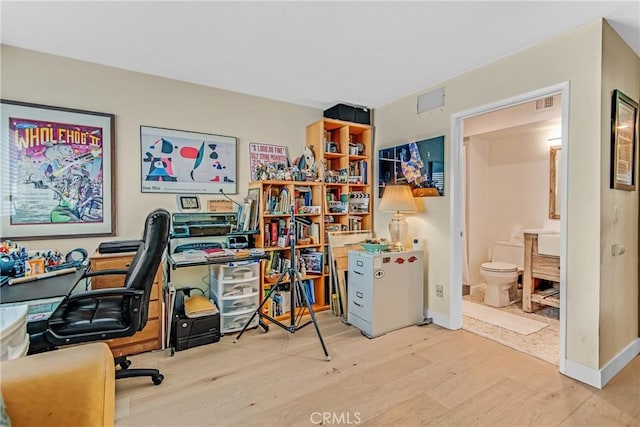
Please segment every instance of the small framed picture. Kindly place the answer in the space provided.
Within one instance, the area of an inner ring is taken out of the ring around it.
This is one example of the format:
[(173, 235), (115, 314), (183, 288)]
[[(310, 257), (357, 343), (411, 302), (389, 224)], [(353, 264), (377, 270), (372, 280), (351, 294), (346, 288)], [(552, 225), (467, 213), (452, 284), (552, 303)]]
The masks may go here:
[(182, 211), (195, 211), (200, 210), (200, 206), (199, 197), (196, 195), (177, 195), (178, 208)]
[(611, 188), (630, 191), (634, 191), (636, 187), (635, 176), (635, 171), (638, 117), (638, 103), (618, 90), (614, 90), (612, 104), (611, 129)]

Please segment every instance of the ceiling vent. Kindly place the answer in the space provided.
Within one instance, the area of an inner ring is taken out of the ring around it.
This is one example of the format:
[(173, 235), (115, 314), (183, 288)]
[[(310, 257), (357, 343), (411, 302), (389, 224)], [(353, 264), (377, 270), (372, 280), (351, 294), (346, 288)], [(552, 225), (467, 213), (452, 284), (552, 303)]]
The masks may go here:
[(554, 108), (554, 100), (553, 96), (549, 96), (536, 100), (535, 111), (538, 112), (550, 110)]

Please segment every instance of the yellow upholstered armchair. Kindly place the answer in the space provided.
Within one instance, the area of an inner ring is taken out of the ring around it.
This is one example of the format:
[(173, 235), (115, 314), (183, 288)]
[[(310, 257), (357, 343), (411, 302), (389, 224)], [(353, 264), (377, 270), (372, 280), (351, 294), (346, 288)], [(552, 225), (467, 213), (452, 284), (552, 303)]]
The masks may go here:
[(1, 389), (4, 407), (12, 426), (114, 426), (115, 390), (115, 370), (112, 353), (105, 343), (97, 342), (65, 348), (58, 350), (0, 362)]

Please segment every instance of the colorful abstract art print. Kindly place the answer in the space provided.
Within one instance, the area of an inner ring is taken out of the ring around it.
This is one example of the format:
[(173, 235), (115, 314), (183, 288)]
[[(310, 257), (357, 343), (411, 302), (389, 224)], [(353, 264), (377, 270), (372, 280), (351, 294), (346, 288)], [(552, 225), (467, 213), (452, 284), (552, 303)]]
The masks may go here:
[(112, 180), (114, 118), (112, 114), (100, 113), (2, 100), (2, 130), (0, 156), (0, 236), (4, 239), (71, 238), (81, 236), (103, 236), (115, 234), (114, 215), (115, 210)]
[(140, 127), (141, 154), (141, 192), (146, 193), (169, 193), (218, 194), (221, 190), (227, 194), (237, 194), (237, 139), (234, 137), (144, 126)]

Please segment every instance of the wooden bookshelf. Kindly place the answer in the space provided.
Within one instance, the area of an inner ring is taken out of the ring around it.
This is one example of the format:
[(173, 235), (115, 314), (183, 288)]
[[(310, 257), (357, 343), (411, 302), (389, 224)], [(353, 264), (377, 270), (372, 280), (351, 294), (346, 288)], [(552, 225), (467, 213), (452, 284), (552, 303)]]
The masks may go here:
[[(297, 255), (309, 252), (319, 252), (323, 254), (323, 266), (326, 262), (324, 252), (323, 209), (322, 205), (324, 190), (322, 182), (280, 181), (264, 180), (249, 183), (249, 188), (258, 190), (260, 196), (258, 204), (259, 214), (259, 233), (255, 237), (255, 246), (264, 249), (269, 258), (262, 261), (261, 283), (262, 297), (270, 290), (283, 270), (287, 268), (290, 262), (290, 252), (289, 235), (291, 216), (291, 207), (295, 209), (296, 230), (297, 234), (295, 248)], [(329, 308), (328, 290), (325, 286), (327, 271), (316, 273), (309, 272), (301, 276), (302, 282), (311, 281), (314, 300), (313, 309), (320, 312)], [(265, 311), (277, 319), (288, 317), (288, 313), (275, 314), (271, 301), (264, 306)], [(285, 278), (281, 283), (289, 283), (289, 279)]]

